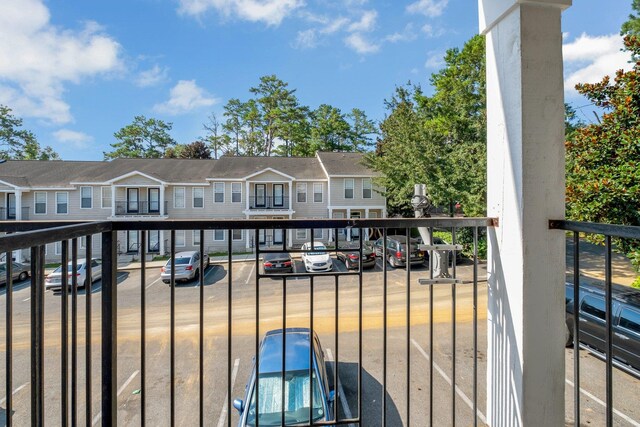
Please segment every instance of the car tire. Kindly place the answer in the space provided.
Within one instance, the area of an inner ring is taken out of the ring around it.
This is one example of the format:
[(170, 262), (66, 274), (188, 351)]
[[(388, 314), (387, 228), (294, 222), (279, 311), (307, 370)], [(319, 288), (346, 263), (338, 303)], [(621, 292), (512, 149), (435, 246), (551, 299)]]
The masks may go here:
[(566, 323), (565, 324), (565, 347), (571, 347), (573, 344), (573, 337), (572, 332)]
[(200, 277), (200, 270), (198, 269), (196, 269), (194, 276), (194, 280), (196, 280), (197, 281)]
[(27, 279), (28, 277), (28, 273), (25, 271), (22, 271), (18, 277), (18, 281), (23, 281)]
[(389, 260), (388, 261), (390, 266), (394, 268), (398, 267), (397, 266), (397, 263), (395, 257), (391, 256), (389, 256)]
[(170, 284), (170, 280), (163, 280), (163, 283), (168, 284)]

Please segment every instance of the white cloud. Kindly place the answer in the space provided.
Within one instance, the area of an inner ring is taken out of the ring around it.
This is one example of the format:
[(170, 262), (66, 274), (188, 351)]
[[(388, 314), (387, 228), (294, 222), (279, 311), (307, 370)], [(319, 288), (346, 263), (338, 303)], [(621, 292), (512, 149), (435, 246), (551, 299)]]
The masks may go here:
[(320, 32), (324, 34), (333, 34), (341, 30), (351, 22), (348, 18), (340, 17), (329, 21), (324, 27), (320, 29)]
[(156, 104), (153, 108), (155, 112), (171, 115), (183, 114), (202, 107), (211, 106), (219, 102), (219, 99), (213, 97), (196, 84), (195, 80), (180, 80), (170, 91), (170, 98), (165, 103)]
[(288, 16), (295, 10), (303, 6), (304, 0), (179, 0), (179, 12), (196, 17), (201, 15), (211, 9), (216, 11), (223, 16), (227, 18), (235, 18), (252, 22), (262, 22), (270, 26), (278, 26)]
[(419, 0), (415, 2), (408, 5), (406, 9), (408, 13), (415, 14), (420, 14), (424, 15), (428, 17), (436, 17), (442, 15), (442, 14), (447, 6), (449, 0)]
[(375, 53), (379, 51), (380, 46), (366, 39), (362, 34), (358, 33), (353, 33), (345, 38), (345, 42), (347, 46), (354, 50), (358, 53), (362, 55)]
[(415, 31), (412, 23), (408, 23), (402, 32), (397, 32), (389, 35), (384, 38), (384, 40), (391, 43), (406, 42), (412, 41), (416, 39), (417, 35)]
[(571, 42), (563, 45), (563, 53), (565, 69), (565, 93), (569, 96), (576, 95), (575, 85), (579, 83), (594, 83), (600, 81), (606, 75), (613, 77), (618, 69), (630, 70), (633, 66), (629, 62), (631, 56), (628, 52), (619, 50), (623, 47), (623, 38), (617, 34), (601, 36), (591, 36), (587, 34), (583, 34)]
[(354, 22), (349, 25), (348, 30), (351, 32), (367, 32), (372, 31), (375, 27), (377, 19), (378, 14), (376, 10), (367, 10), (369, 11), (364, 11), (359, 21)]
[(87, 134), (67, 129), (61, 129), (53, 133), (53, 137), (58, 141), (63, 143), (72, 145), (74, 148), (81, 149), (88, 147), (88, 143), (94, 141), (93, 137)]
[(434, 52), (429, 55), (427, 60), (425, 63), (425, 68), (430, 69), (438, 69), (442, 67), (445, 63), (443, 58), (444, 54), (440, 52)]
[(151, 68), (147, 70), (143, 71), (139, 73), (135, 80), (135, 84), (140, 87), (147, 87), (154, 86), (163, 82), (167, 80), (168, 76), (168, 69), (165, 67), (161, 67), (156, 64)]
[(428, 24), (424, 24), (421, 30), (428, 38), (434, 38), (442, 36), (445, 32), (445, 30), (441, 28), (438, 28), (434, 29), (432, 25)]
[(319, 42), (316, 29), (307, 29), (309, 30), (299, 31), (297, 34), (296, 40), (293, 43), (293, 47), (297, 49), (309, 49), (313, 48), (317, 46)]
[(69, 106), (63, 99), (65, 85), (69, 83), (80, 83), (83, 79), (123, 69), (120, 45), (95, 22), (86, 22), (80, 31), (59, 28), (51, 24), (49, 11), (41, 0), (2, 0), (0, 4), (0, 79), (0, 103), (8, 105), (20, 116), (41, 118), (54, 123), (67, 123), (73, 120)]

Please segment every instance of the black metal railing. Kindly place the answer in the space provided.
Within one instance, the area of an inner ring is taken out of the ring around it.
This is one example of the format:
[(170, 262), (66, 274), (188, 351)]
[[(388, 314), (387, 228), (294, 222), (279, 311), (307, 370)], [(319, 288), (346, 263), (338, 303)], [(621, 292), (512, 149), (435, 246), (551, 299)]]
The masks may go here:
[(288, 210), (290, 206), (289, 205), (289, 196), (249, 196), (249, 208), (257, 210), (265, 209), (272, 210)]
[[(12, 220), (16, 220), (16, 212), (17, 208), (13, 207), (13, 208), (0, 207), (0, 221)], [(22, 217), (21, 220), (29, 220), (29, 207), (22, 207), (21, 210)]]
[[(431, 425), (452, 424), (476, 425), (484, 419), (479, 408), (478, 327), (478, 235), (493, 223), (487, 218), (433, 218), (425, 219), (312, 220), (116, 221), (62, 225), (58, 223), (0, 223), (0, 231), (13, 233), (0, 238), (0, 254), (19, 249), (30, 249), (31, 271), (29, 310), (16, 310), (10, 267), (7, 273), (5, 344), (5, 417), (7, 426), (29, 423), (39, 426), (59, 416), (61, 426), (82, 424), (110, 426), (118, 424), (118, 409), (131, 408), (118, 397), (133, 377), (119, 387), (118, 368), (136, 363), (133, 348), (117, 350), (132, 338), (131, 312), (126, 304), (139, 301), (139, 319), (132, 323), (139, 334), (133, 345), (139, 352), (140, 387), (131, 395), (139, 395), (139, 424), (166, 422), (162, 413), (167, 406), (169, 424), (211, 424), (209, 400), (215, 391), (226, 391), (217, 425), (236, 425), (239, 416), (231, 411), (237, 363), (233, 358), (234, 351), (253, 355), (253, 372), (261, 373), (264, 323), (278, 325), (282, 339), (278, 374), (282, 385), (287, 381), (289, 358), (287, 343), (291, 324), (305, 312), (309, 323), (309, 379), (315, 378), (314, 331), (323, 327), (333, 339), (332, 361), (321, 367), (333, 391), (321, 397), (334, 403), (319, 417), (316, 411), (313, 379), (297, 416), (302, 422), (285, 413), (285, 392), (274, 410), (282, 425), (410, 425), (412, 414), (421, 419), (427, 412)], [(198, 252), (204, 254), (206, 230), (226, 230), (227, 261), (205, 274), (204, 255), (194, 267), (199, 270), (195, 288), (177, 287), (176, 257), (170, 257), (169, 287), (148, 289), (160, 279), (149, 282), (150, 271), (143, 256), (140, 262), (140, 275), (125, 284), (119, 282), (116, 250), (118, 233), (135, 230), (140, 232), (141, 252), (146, 253), (148, 231), (168, 230), (171, 256), (176, 253), (176, 231), (199, 230)], [(332, 229), (336, 235), (344, 228), (377, 228), (383, 236), (383, 253), (373, 273), (363, 273), (363, 232), (353, 250), (360, 255), (356, 271), (338, 268), (322, 273), (308, 272), (297, 258), (310, 252), (336, 254), (341, 248), (332, 244), (310, 250), (288, 249), (287, 230), (307, 229), (314, 248), (313, 229)], [(432, 260), (435, 252), (460, 250), (457, 239), (463, 229), (471, 239), (471, 257), (464, 281), (453, 256), (451, 278), (433, 278), (433, 265), (417, 268), (408, 263), (404, 271), (389, 268), (386, 240), (389, 230), (410, 237), (417, 227), (427, 227), (431, 237), (436, 228), (451, 231), (452, 244), (427, 246)], [(257, 240), (261, 230), (283, 230), (283, 249), (257, 249), (248, 277), (235, 278), (232, 231), (242, 228)], [(197, 306), (197, 356), (189, 356), (189, 367), (196, 358), (198, 390), (179, 399), (178, 388), (193, 382), (184, 371), (184, 364), (177, 365), (177, 352), (190, 345), (191, 339), (178, 341), (181, 331), (191, 330), (191, 324), (179, 323), (177, 302), (188, 300), (188, 289), (195, 289), (186, 310), (194, 314)], [(92, 240), (96, 234), (101, 245), (102, 270), (100, 286), (92, 287), (91, 279), (85, 282), (84, 385), (79, 374), (78, 306), (80, 298), (78, 278), (68, 271), (76, 271), (76, 264), (84, 261), (89, 268), (85, 277), (91, 278)], [(57, 306), (56, 296), (45, 292), (45, 264), (52, 257), (45, 255), (45, 245), (62, 241), (60, 302), (60, 345), (48, 345), (54, 324), (45, 311)], [(450, 313), (450, 354), (436, 354), (435, 293)], [(159, 304), (168, 328), (168, 356), (148, 355), (149, 333), (158, 334), (158, 318), (148, 319), (152, 309)], [(287, 250), (297, 264), (291, 272), (268, 273), (262, 270), (261, 257)], [(26, 366), (30, 371), (30, 399), (20, 407), (13, 400), (16, 366)], [(456, 298), (465, 285), (471, 295), (468, 315), (471, 337), (463, 343), (456, 337), (462, 326), (457, 317), (462, 312)], [(376, 339), (375, 347), (364, 348), (365, 319), (381, 318), (381, 342)], [(148, 378), (159, 370), (166, 373), (161, 376), (169, 390), (168, 403), (149, 396), (161, 380)], [(456, 348), (469, 342), (472, 367), (464, 365), (467, 375), (456, 374), (462, 358), (456, 358)], [(364, 369), (363, 354), (382, 361), (379, 380)], [(428, 406), (411, 383), (420, 377), (429, 382)], [(226, 293), (211, 294), (213, 288), (222, 292), (225, 286), (208, 287), (207, 274), (222, 270), (217, 282), (226, 283)], [(268, 386), (255, 382), (256, 427), (261, 423), (260, 388)], [(221, 370), (204, 369), (209, 352), (223, 366)], [(438, 405), (450, 405), (448, 420), (434, 418)], [(59, 350), (61, 367), (45, 373), (46, 361), (54, 359)], [(17, 325), (30, 325), (30, 338), (12, 335)], [(456, 402), (463, 389), (472, 395), (464, 400), (469, 409), (465, 413)], [(100, 314), (92, 312), (92, 294), (100, 291)], [(378, 306), (370, 301), (373, 283), (380, 282)], [(100, 351), (95, 353), (94, 344), (95, 321), (100, 325)], [(279, 302), (282, 306), (281, 318), (270, 318), (268, 310)], [(418, 351), (421, 365), (427, 363), (429, 374), (412, 362), (412, 354)], [(436, 358), (450, 363), (450, 378), (436, 363)], [(252, 311), (247, 329), (235, 316), (243, 316), (247, 310)], [(443, 379), (449, 383), (449, 394), (435, 393), (434, 382), (441, 392)], [(80, 259), (77, 246), (80, 238), (86, 238), (84, 256)], [(413, 325), (415, 320), (428, 317), (428, 329)], [(204, 318), (222, 313), (225, 325)], [(178, 410), (196, 402), (199, 407), (181, 410), (182, 419), (178, 420)], [(24, 344), (30, 349), (29, 361), (15, 359), (24, 357)], [(340, 330), (348, 319), (354, 324), (350, 330)], [(343, 312), (346, 303), (353, 304), (349, 317)], [(168, 358), (168, 365), (158, 369), (157, 362)], [(416, 341), (425, 340), (429, 355)], [(403, 375), (390, 375), (391, 370), (403, 370)], [(60, 374), (60, 383), (54, 385), (56, 372)], [(93, 388), (93, 379), (100, 381), (100, 387)], [(80, 400), (85, 402), (82, 420)], [(225, 354), (214, 353), (221, 346)]]
[[(584, 350), (604, 361), (605, 380), (604, 401), (606, 426), (614, 426), (614, 404), (613, 399), (614, 367), (640, 381), (640, 363), (631, 361), (624, 354), (624, 347), (637, 354), (640, 341), (640, 330), (619, 334), (620, 319), (619, 303), (629, 300), (636, 309), (640, 309), (640, 292), (628, 287), (620, 287), (613, 284), (612, 252), (613, 246), (612, 239), (640, 239), (640, 227), (556, 220), (551, 220), (549, 228), (572, 232), (573, 241), (572, 280), (566, 283), (567, 319), (567, 346), (573, 348), (573, 403), (574, 425), (582, 426), (581, 394), (585, 393), (581, 388), (581, 364), (580, 351)], [(591, 236), (599, 236), (604, 243), (603, 253), (604, 257), (604, 280), (588, 283), (581, 278), (580, 234)], [(604, 315), (600, 317), (589, 312), (585, 300), (586, 294), (591, 294), (595, 300), (602, 303)], [(580, 328), (589, 328), (587, 333)], [(594, 396), (587, 394), (590, 399)]]
[[(115, 212), (116, 216), (131, 216), (140, 215), (157, 216), (161, 215), (160, 202), (148, 201), (116, 201), (116, 208)], [(168, 203), (166, 200), (164, 203), (164, 214), (167, 215)]]

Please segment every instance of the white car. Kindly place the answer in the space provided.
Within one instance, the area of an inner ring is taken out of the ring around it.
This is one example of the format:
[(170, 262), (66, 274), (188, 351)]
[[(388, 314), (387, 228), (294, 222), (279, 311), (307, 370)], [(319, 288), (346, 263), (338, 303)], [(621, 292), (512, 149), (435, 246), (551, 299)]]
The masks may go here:
[[(53, 272), (46, 276), (45, 281), (45, 289), (61, 290), (62, 284), (62, 269), (60, 265)], [(87, 283), (86, 278), (86, 260), (78, 261), (77, 262), (77, 269), (75, 273), (77, 277), (77, 283), (78, 287), (85, 287)], [(101, 279), (102, 269), (100, 261), (96, 259), (91, 259), (92, 277), (91, 283)], [(69, 262), (67, 267), (68, 277), (68, 286), (71, 287), (72, 283), (72, 262)]]
[[(307, 272), (327, 272), (332, 270), (332, 260), (328, 252), (303, 252), (301, 257)], [(314, 242), (313, 249), (311, 243), (312, 242), (306, 242), (301, 248), (303, 251), (315, 249), (316, 250), (326, 250), (326, 246), (320, 242)]]

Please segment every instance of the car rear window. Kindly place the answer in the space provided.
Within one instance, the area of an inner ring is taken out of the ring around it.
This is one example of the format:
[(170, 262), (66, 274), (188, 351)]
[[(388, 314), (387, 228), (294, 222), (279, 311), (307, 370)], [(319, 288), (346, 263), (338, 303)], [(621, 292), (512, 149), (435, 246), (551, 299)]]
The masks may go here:
[(619, 326), (635, 333), (640, 334), (640, 312), (623, 308), (620, 315)]
[[(176, 258), (175, 263), (177, 265), (182, 265), (189, 264), (191, 259), (190, 257), (179, 257), (181, 258)], [(170, 259), (167, 265), (171, 266), (169, 265), (171, 265)]]
[(603, 299), (597, 298), (590, 296), (585, 296), (580, 308), (581, 311), (601, 319), (605, 321), (605, 305)]

